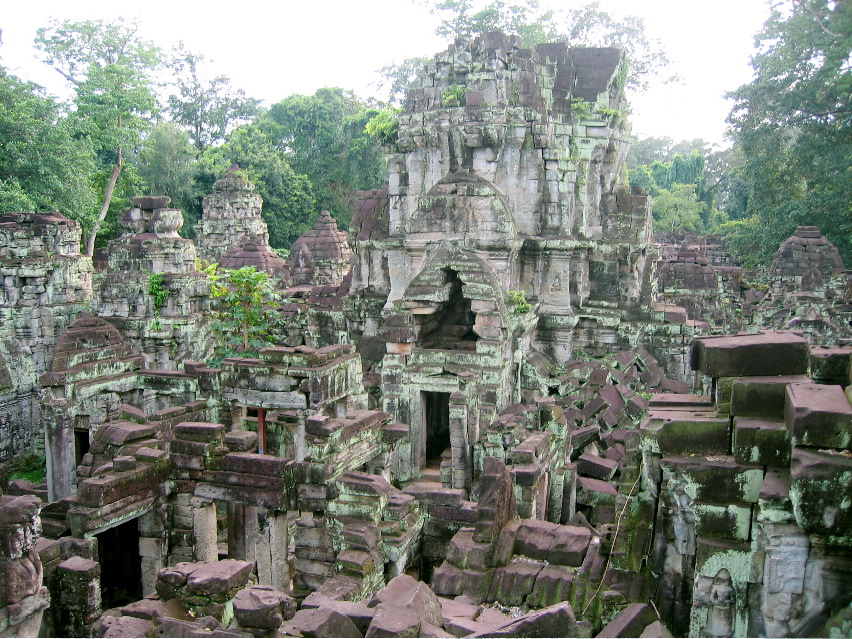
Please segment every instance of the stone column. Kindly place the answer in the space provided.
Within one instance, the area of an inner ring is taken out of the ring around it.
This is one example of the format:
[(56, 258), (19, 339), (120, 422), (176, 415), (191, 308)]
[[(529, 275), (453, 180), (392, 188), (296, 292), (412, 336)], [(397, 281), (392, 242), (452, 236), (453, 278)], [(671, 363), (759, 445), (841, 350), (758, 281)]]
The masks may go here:
[(141, 514), (138, 520), (138, 524), (140, 536), (139, 541), (139, 552), (141, 564), (141, 572), (142, 592), (144, 596), (154, 593), (158, 571), (165, 567), (167, 550), (166, 533), (162, 521), (162, 516), (159, 511), (154, 510)]
[(469, 489), (472, 481), (472, 474), (470, 450), (470, 444), (468, 440), (468, 399), (463, 393), (455, 392), (450, 395), (449, 404), (449, 424), (452, 455), (451, 482), (451, 488)]
[(286, 511), (276, 511), (258, 507), (254, 509), (256, 518), (256, 533), (254, 537), (254, 553), (259, 583), (271, 586), (283, 592), (289, 592), (291, 576), (287, 559), (288, 551), (288, 535)]
[(201, 562), (213, 562), (218, 561), (217, 530), (217, 515), (215, 502), (197, 497), (193, 497), (191, 501), (193, 516), (193, 535), (195, 560)]
[(92, 635), (92, 624), (101, 616), (101, 592), (100, 583), (101, 567), (99, 563), (82, 557), (71, 557), (60, 564), (57, 569), (57, 575), (60, 594), (58, 605), (60, 609), (59, 623), (56, 629), (58, 636), (75, 637), (86, 637)]

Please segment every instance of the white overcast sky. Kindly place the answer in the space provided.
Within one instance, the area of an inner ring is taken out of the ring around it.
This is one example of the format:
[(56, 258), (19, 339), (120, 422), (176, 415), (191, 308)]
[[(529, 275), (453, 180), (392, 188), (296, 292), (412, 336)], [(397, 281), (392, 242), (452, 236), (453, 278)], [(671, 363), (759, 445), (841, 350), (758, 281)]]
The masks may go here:
[[(190, 50), (199, 51), (214, 62), (215, 73), (225, 74), (249, 95), (272, 104), (293, 93), (310, 94), (324, 85), (353, 89), (364, 98), (374, 94), (375, 71), (394, 60), (436, 53), (447, 46), (433, 34), (436, 21), (426, 10), (405, 0), (301, 0), (206, 2), (167, 0), (35, 0), (23, 3), (6, 0), (0, 14), (3, 42), (0, 48), (0, 62), (19, 77), (45, 85), (54, 95), (62, 90), (62, 78), (52, 69), (36, 61), (32, 44), (36, 28), (47, 25), (50, 19), (139, 19), (142, 34), (166, 49), (182, 40)], [(659, 87), (633, 100), (633, 132), (640, 136), (669, 136), (676, 140), (697, 138), (722, 142), (729, 105), (722, 95), (751, 80), (749, 58), (753, 51), (753, 37), (769, 14), (766, 0), (601, 0), (602, 8), (616, 15), (634, 14), (643, 17), (650, 36), (661, 38), (683, 82), (680, 86)]]

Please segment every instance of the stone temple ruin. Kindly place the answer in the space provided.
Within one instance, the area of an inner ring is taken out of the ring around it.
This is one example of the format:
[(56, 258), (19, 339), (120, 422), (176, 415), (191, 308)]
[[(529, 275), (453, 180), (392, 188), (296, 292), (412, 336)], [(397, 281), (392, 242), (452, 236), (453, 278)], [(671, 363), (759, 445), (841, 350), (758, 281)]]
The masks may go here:
[[(177, 235), (183, 216), (162, 197), (134, 197), (101, 264), (79, 254), (80, 227), (58, 213), (7, 214), (0, 219), (0, 463), (34, 451), (48, 459), (45, 485), (13, 478), (0, 497), (0, 634), (7, 636), (377, 637), (548, 636), (845, 636), (852, 632), (852, 344), (852, 281), (835, 249), (815, 227), (799, 227), (760, 283), (707, 238), (651, 238), (651, 198), (620, 183), (627, 147), (624, 56), (618, 49), (570, 49), (559, 43), (524, 49), (517, 38), (496, 33), (457, 43), (435, 57), (401, 113), (398, 141), (388, 147), (389, 184), (360, 194), (349, 233), (324, 212), (284, 260), (270, 249), (259, 196), (235, 165), (215, 184), (192, 242)], [(254, 266), (279, 280), (286, 337), (254, 358), (231, 356), (212, 369), (211, 284), (197, 256), (229, 268)]]

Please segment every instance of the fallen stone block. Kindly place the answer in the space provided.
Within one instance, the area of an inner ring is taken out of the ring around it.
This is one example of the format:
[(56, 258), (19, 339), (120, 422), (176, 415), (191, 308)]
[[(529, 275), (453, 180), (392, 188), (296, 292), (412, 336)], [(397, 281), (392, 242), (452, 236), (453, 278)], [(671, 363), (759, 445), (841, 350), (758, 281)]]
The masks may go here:
[(293, 598), (269, 586), (257, 585), (239, 591), (233, 601), (234, 615), (240, 625), (246, 627), (274, 630), (280, 627), (284, 621), (292, 618), (296, 612), (297, 604)]
[(381, 603), (376, 606), (376, 611), (364, 637), (418, 637), (421, 625), (421, 619), (415, 610), (391, 603)]
[(578, 567), (582, 564), (590, 542), (592, 534), (586, 527), (568, 526), (561, 526), (555, 535), (555, 540), (549, 551), (547, 558), (550, 563), (567, 566)]
[(342, 614), (329, 608), (315, 608), (313, 609), (302, 609), (296, 612), (292, 619), (284, 624), (281, 629), (289, 634), (306, 637), (316, 638), (363, 637), (353, 622)]
[(577, 477), (577, 504), (588, 506), (605, 505), (610, 506), (614, 506), (616, 497), (618, 493), (616, 488), (608, 482), (587, 477)]
[(543, 561), (547, 559), (550, 549), (554, 542), (556, 532), (559, 526), (550, 522), (535, 520), (523, 520), (516, 532), (514, 554), (522, 555), (532, 559)]
[(527, 598), (527, 604), (532, 607), (543, 608), (569, 599), (570, 592), (574, 577), (574, 572), (568, 566), (551, 564), (544, 567), (537, 576), (532, 592)]
[(382, 604), (390, 604), (410, 610), (416, 614), (419, 620), (438, 626), (442, 626), (443, 618), (441, 605), (435, 593), (424, 583), (416, 580), (405, 573), (394, 578), (374, 596), (368, 605), (372, 607)]
[(92, 628), (92, 633), (94, 637), (126, 638), (143, 637), (148, 636), (153, 627), (153, 620), (127, 616), (103, 616), (96, 622)]
[(509, 606), (519, 606), (523, 604), (527, 596), (532, 592), (536, 578), (545, 565), (541, 563), (514, 559), (511, 563), (495, 570), (487, 600), (491, 602), (497, 602)]
[(185, 592), (190, 595), (220, 595), (229, 593), (232, 589), (245, 586), (254, 567), (253, 563), (232, 559), (226, 559), (216, 562), (202, 565), (193, 571), (188, 577)]
[(577, 471), (582, 475), (602, 480), (611, 480), (618, 468), (617, 462), (607, 458), (587, 453), (583, 453), (577, 460)]
[(508, 622), (502, 626), (490, 630), (483, 634), (471, 636), (478, 637), (591, 637), (591, 626), (586, 622), (577, 622), (571, 605), (566, 601), (543, 609), (534, 611)]
[(604, 637), (610, 638), (621, 637), (637, 637), (650, 624), (657, 620), (657, 616), (653, 609), (646, 604), (638, 603), (632, 603), (618, 613), (613, 620), (602, 629), (600, 633), (595, 636), (599, 638)]

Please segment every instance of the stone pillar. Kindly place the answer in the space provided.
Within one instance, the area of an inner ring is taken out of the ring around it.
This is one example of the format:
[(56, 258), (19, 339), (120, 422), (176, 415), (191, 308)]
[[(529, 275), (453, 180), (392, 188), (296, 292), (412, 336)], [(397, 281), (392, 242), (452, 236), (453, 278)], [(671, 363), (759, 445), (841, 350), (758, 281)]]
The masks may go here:
[(253, 538), (254, 544), (254, 553), (259, 583), (273, 587), (284, 592), (289, 592), (291, 576), (287, 559), (288, 551), (288, 535), (286, 511), (274, 511), (259, 507), (254, 509), (256, 518), (256, 533)]
[(142, 594), (146, 596), (155, 592), (156, 579), (160, 570), (166, 566), (167, 543), (165, 529), (158, 511), (150, 511), (141, 515), (138, 520), (138, 524), (140, 536), (139, 541), (139, 552), (141, 564), (141, 570)]
[(218, 561), (217, 532), (217, 516), (215, 503), (210, 500), (194, 497), (191, 502), (193, 517), (193, 535), (195, 560), (201, 562), (213, 562)]
[(228, 536), (228, 557), (236, 559), (245, 559), (246, 555), (245, 512), (245, 506), (239, 503), (229, 502), (227, 506), (228, 514), (227, 532)]
[(449, 406), (449, 424), (452, 455), (451, 468), (451, 487), (466, 490), (470, 488), (472, 480), (472, 474), (470, 449), (471, 445), (468, 440), (468, 399), (463, 393), (455, 392), (450, 395)]
[(58, 605), (60, 609), (59, 623), (56, 629), (58, 636), (75, 637), (86, 637), (92, 635), (92, 624), (101, 616), (101, 596), (100, 581), (101, 567), (99, 563), (82, 557), (71, 557), (60, 564), (57, 569), (57, 575), (60, 594)]

